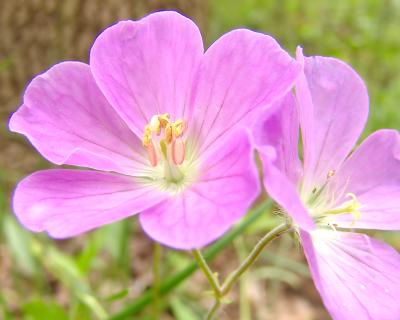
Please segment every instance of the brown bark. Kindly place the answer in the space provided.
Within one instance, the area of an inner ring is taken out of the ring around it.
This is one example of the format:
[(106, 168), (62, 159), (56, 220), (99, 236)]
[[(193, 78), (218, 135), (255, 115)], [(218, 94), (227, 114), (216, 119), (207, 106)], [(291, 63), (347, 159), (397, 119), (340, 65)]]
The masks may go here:
[(5, 189), (8, 193), (19, 178), (28, 173), (47, 166), (39, 155), (22, 136), (8, 132), (8, 119), (11, 113), (15, 111), (21, 102), (25, 87), (36, 74), (41, 73), (56, 63), (65, 60), (77, 60), (87, 62), (89, 50), (95, 38), (103, 29), (119, 20), (126, 19), (136, 19), (156, 10), (173, 9), (191, 18), (203, 29), (207, 12), (206, 0), (30, 0), (0, 0), (0, 185), (0, 189)]
[(89, 49), (96, 35), (110, 24), (122, 19), (136, 19), (150, 12), (162, 9), (174, 9), (190, 17), (201, 25), (204, 21), (206, 10), (206, 2), (201, 0), (64, 0), (0, 0), (0, 117), (3, 129), (10, 112), (14, 111), (19, 104), (25, 87), (30, 79), (36, 74), (41, 73), (52, 65), (63, 60), (74, 60), (87, 61)]

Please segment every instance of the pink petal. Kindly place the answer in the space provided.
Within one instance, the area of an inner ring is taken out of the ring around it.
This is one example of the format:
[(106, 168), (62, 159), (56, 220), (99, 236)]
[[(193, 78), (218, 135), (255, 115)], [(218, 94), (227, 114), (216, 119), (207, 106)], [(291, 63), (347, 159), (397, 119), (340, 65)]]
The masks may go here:
[(348, 233), (320, 230), (309, 234), (303, 231), (301, 236), (304, 249), (315, 284), (326, 307), (334, 320), (352, 320), (356, 319), (375, 320), (394, 320), (400, 318), (400, 306), (398, 298), (400, 294), (400, 255), (396, 250), (382, 242), (357, 233)]
[(165, 199), (167, 195), (156, 191), (151, 187), (145, 185), (130, 177), (116, 174), (82, 170), (46, 170), (37, 172), (27, 177), (18, 184), (13, 197), (13, 209), (18, 218), (25, 227), (35, 232), (46, 231), (53, 237), (58, 238), (71, 237), (106, 224), (131, 216), (152, 206)]
[(296, 185), (281, 171), (277, 168), (267, 149), (265, 153), (264, 150), (269, 147), (259, 147), (260, 154), (262, 162), (264, 179), (263, 178), (264, 185), (269, 195), (284, 209), (287, 214), (293, 218), (295, 223), (301, 227), (302, 229), (309, 230), (314, 228), (314, 223), (307, 210), (304, 206), (301, 199)]
[[(303, 170), (306, 172), (312, 172), (316, 157), (315, 135), (314, 107), (311, 94), (305, 73), (303, 71), (296, 81), (295, 90), (295, 95), (296, 99), (302, 137), (303, 165)], [(302, 186), (302, 190), (308, 190), (312, 185), (312, 175), (307, 175), (303, 177)], [(297, 61), (304, 67), (305, 62), (301, 46), (297, 47), (296, 54)]]
[(188, 249), (199, 248), (206, 245), (220, 236), (245, 214), (260, 191), (257, 171), (252, 154), (252, 150), (247, 133), (242, 130), (234, 134), (212, 154), (207, 159), (203, 159), (198, 180), (182, 192), (172, 198), (140, 214), (140, 221), (144, 229), (153, 239), (171, 247), (182, 249)]
[(368, 137), (354, 153), (344, 164), (330, 182), (327, 189), (329, 194), (338, 195), (343, 195), (336, 200), (337, 205), (345, 201), (344, 197), (346, 193), (354, 193), (361, 205), (360, 211), (361, 215), (360, 219), (355, 220), (354, 216), (350, 214), (336, 215), (332, 216), (332, 222), (342, 227), (393, 230), (400, 230), (400, 135), (398, 131), (394, 130), (379, 130)]
[(204, 152), (209, 146), (238, 125), (249, 126), (262, 108), (268, 106), (286, 94), (291, 88), (300, 71), (300, 66), (284, 51), (280, 47), (274, 39), (266, 35), (242, 29), (230, 32), (219, 39), (205, 53), (194, 89), (191, 103), (196, 108), (191, 133), (197, 137), (200, 154)]
[(126, 122), (136, 134), (141, 135), (145, 126), (154, 114), (169, 113), (173, 121), (178, 117), (186, 118), (189, 111), (188, 99), (192, 84), (194, 75), (203, 54), (203, 46), (200, 33), (196, 25), (192, 21), (177, 13), (168, 11), (151, 14), (138, 21), (123, 21), (105, 30), (96, 40), (92, 48), (90, 56), (90, 66), (98, 84), (107, 98)]
[[(321, 57), (311, 57), (305, 59), (305, 76), (307, 83), (299, 81), (296, 91), (299, 97), (300, 119), (303, 132), (305, 167), (304, 191), (309, 192), (315, 187), (321, 187), (325, 182), (329, 171), (338, 169), (355, 144), (365, 124), (368, 113), (368, 97), (367, 90), (362, 80), (350, 66), (336, 59)], [(308, 93), (311, 97), (311, 101), (307, 97)], [(308, 131), (305, 135), (304, 130)]]
[(274, 165), (296, 186), (302, 173), (302, 165), (300, 161), (298, 153), (299, 135), (299, 122), (294, 94), (290, 93), (274, 104), (272, 112), (267, 112), (264, 118), (257, 122), (253, 131), (255, 142), (263, 149), (271, 148), (272, 156), (274, 159)]
[(95, 84), (88, 65), (77, 62), (64, 62), (56, 65), (46, 72), (34, 78), (26, 90), (24, 97), (24, 103), (13, 115), (10, 121), (10, 130), (24, 134), (45, 158), (56, 164), (68, 164), (89, 167), (101, 170), (108, 170), (125, 173), (135, 172), (137, 168), (146, 164), (146, 160), (141, 156), (141, 143), (114, 111)]

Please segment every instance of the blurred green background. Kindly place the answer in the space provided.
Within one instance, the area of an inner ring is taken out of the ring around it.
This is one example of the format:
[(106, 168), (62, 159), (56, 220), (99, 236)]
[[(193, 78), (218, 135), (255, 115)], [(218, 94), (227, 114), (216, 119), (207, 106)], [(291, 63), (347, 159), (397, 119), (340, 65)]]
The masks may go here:
[[(338, 1), (252, 0), (231, 1), (225, 0), (151, 1), (119, 0), (92, 1), (86, 0), (57, 1), (1, 0), (0, 5), (0, 263), (0, 319), (25, 319), (34, 320), (59, 319), (106, 319), (136, 300), (152, 283), (152, 244), (140, 230), (134, 218), (123, 221), (71, 240), (53, 241), (45, 235), (32, 234), (22, 229), (11, 213), (10, 198), (15, 183), (25, 175), (51, 165), (41, 158), (21, 136), (8, 134), (6, 127), (9, 115), (17, 108), (26, 83), (35, 75), (61, 60), (78, 60), (87, 61), (89, 48), (96, 34), (110, 24), (120, 19), (137, 18), (155, 10), (176, 9), (199, 23), (207, 46), (231, 28), (245, 27), (271, 34), (293, 55), (296, 45), (301, 45), (306, 55), (320, 55), (337, 57), (352, 65), (367, 83), (370, 95), (370, 117), (365, 135), (381, 127), (399, 128), (400, 124), (400, 0), (342, 0)], [(230, 297), (233, 303), (225, 308), (218, 319), (237, 319), (318, 320), (329, 319), (314, 288), (301, 252), (289, 237), (283, 237), (263, 254), (260, 260), (250, 273), (246, 275)], [(162, 318), (183, 320), (200, 319), (213, 300), (202, 292), (208, 288), (202, 274), (196, 273), (161, 300)], [(252, 247), (260, 236), (274, 226), (277, 218), (270, 210), (240, 237), (218, 255), (210, 264), (224, 277)], [(176, 274), (192, 261), (189, 254), (162, 249), (162, 274), (164, 279)], [(134, 315), (127, 316), (126, 319), (153, 319), (154, 305), (150, 304)], [(398, 233), (387, 232), (374, 234), (400, 249), (400, 237)]]

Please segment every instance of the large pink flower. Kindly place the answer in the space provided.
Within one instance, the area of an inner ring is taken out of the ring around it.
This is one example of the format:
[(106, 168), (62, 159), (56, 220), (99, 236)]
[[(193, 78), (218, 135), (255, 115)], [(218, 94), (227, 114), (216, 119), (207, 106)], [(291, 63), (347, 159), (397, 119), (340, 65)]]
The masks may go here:
[[(400, 256), (397, 251), (382, 242), (362, 234), (343, 231), (355, 229), (369, 229), (400, 230), (400, 136), (397, 130), (380, 130), (368, 137), (355, 152), (348, 157), (366, 122), (368, 111), (368, 98), (367, 91), (361, 79), (349, 66), (335, 59), (319, 57), (303, 58), (300, 49), (297, 57), (304, 65), (304, 74), (300, 76), (296, 85), (296, 95), (290, 94), (278, 103), (280, 112), (270, 115), (256, 127), (256, 136), (264, 167), (264, 183), (269, 193), (293, 219), (299, 233), (315, 284), (321, 295), (324, 303), (335, 320), (367, 319), (372, 320), (391, 320), (400, 319)], [(299, 128), (301, 128), (303, 161), (299, 159)]]
[(251, 123), (259, 111), (288, 93), (302, 67), (287, 55), (271, 37), (247, 30), (235, 30), (223, 36), (204, 53), (201, 36), (197, 27), (192, 21), (174, 12), (159, 12), (137, 21), (122, 21), (104, 31), (96, 40), (91, 50), (90, 65), (78, 62), (62, 62), (35, 78), (25, 92), (23, 104), (11, 118), (10, 129), (25, 135), (44, 157), (56, 164), (66, 164), (90, 168), (96, 170), (74, 170), (60, 169), (40, 171), (29, 176), (17, 185), (13, 201), (14, 211), (23, 225), (34, 231), (45, 231), (57, 238), (69, 237), (140, 212), (140, 224), (152, 238), (172, 247), (184, 249), (201, 247), (220, 236), (245, 213), (259, 192), (257, 173), (252, 157), (252, 147), (245, 127)]

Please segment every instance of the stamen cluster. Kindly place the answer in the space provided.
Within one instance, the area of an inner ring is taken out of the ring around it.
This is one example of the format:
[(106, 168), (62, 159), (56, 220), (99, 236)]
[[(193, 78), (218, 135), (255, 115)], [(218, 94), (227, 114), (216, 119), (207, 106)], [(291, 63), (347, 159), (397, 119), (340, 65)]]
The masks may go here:
[[(159, 154), (158, 149), (164, 158), (168, 163), (170, 158), (175, 165), (179, 165), (182, 164), (185, 158), (185, 143), (182, 138), (186, 128), (185, 120), (178, 119), (174, 122), (170, 122), (170, 115), (166, 113), (162, 114), (158, 114), (151, 117), (150, 123), (145, 126), (143, 136), (142, 142), (147, 151), (150, 164), (154, 167), (158, 165)], [(154, 135), (158, 137), (162, 135), (162, 139), (158, 139), (158, 147), (154, 142)]]

